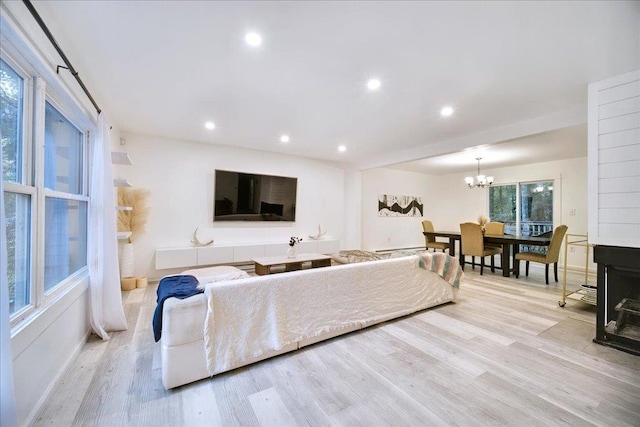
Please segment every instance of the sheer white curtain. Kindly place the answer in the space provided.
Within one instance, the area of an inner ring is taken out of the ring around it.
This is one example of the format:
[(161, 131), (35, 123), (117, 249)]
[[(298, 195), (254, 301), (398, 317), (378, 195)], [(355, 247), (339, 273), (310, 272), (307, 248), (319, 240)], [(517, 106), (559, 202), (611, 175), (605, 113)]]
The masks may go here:
[(90, 294), (91, 324), (93, 331), (105, 340), (109, 339), (108, 331), (127, 330), (127, 324), (123, 310), (120, 287), (116, 230), (115, 194), (113, 184), (109, 130), (109, 126), (103, 112), (98, 117), (98, 130), (94, 143), (90, 192), (91, 201), (89, 214), (88, 241), (88, 261), (90, 277)]
[[(3, 181), (3, 164), (0, 160), (0, 373), (0, 425), (11, 427), (17, 425), (16, 412), (13, 384), (13, 370), (11, 344), (9, 321), (9, 304), (8, 289), (6, 236), (5, 215)], [(0, 159), (3, 159), (2, 148), (0, 144)]]

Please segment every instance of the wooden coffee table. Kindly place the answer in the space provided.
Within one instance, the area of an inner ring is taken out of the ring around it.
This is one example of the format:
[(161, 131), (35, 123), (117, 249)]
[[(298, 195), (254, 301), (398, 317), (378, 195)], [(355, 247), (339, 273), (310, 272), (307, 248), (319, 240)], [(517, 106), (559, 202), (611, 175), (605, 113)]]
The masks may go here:
[(264, 257), (251, 259), (254, 263), (255, 271), (256, 275), (263, 275), (272, 274), (271, 267), (274, 266), (285, 265), (285, 271), (293, 271), (302, 269), (303, 263), (310, 262), (312, 268), (331, 266), (331, 257), (329, 256), (316, 253), (302, 253), (293, 258), (285, 256)]

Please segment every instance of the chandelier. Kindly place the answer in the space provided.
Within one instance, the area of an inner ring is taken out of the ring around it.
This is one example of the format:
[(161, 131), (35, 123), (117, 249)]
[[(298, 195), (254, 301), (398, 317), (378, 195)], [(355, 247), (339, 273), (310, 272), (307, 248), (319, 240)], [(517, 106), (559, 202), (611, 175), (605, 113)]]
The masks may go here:
[(490, 186), (493, 184), (494, 178), (493, 176), (487, 176), (480, 174), (480, 160), (483, 158), (476, 158), (478, 163), (477, 174), (476, 179), (470, 176), (465, 178), (465, 181), (469, 188), (479, 187), (483, 188), (486, 186)]

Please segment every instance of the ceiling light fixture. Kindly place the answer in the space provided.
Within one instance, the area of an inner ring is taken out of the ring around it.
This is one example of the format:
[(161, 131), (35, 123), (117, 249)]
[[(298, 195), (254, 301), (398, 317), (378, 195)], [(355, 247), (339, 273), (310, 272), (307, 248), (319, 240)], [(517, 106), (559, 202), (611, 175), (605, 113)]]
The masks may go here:
[(209, 121), (205, 123), (205, 127), (210, 130), (216, 129), (215, 128), (215, 124), (213, 122)]
[(450, 106), (446, 106), (442, 108), (440, 114), (444, 117), (448, 117), (452, 115), (454, 111), (453, 107)]
[(290, 137), (287, 135), (281, 135), (280, 140), (281, 142), (286, 143), (290, 142)]
[(487, 176), (480, 174), (480, 160), (483, 158), (476, 158), (478, 163), (476, 181), (474, 181), (474, 178), (469, 176), (464, 179), (469, 188), (480, 187), (478, 188), (483, 188), (486, 186), (490, 186), (493, 184), (494, 178), (493, 176)]
[(381, 82), (380, 80), (376, 78), (372, 78), (367, 81), (367, 88), (371, 91), (375, 91), (379, 90), (381, 86)]
[(345, 145), (341, 145), (338, 147), (338, 151), (343, 152), (347, 151), (346, 150), (346, 146)]
[(262, 38), (259, 34), (254, 32), (251, 32), (246, 34), (245, 39), (246, 43), (252, 47), (256, 47), (260, 46), (262, 42)]

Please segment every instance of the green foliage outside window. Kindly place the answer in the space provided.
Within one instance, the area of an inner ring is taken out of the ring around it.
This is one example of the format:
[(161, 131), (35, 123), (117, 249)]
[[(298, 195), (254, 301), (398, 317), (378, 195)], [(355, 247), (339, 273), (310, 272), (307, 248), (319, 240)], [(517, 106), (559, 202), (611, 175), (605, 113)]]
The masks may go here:
[[(2, 148), (3, 181), (20, 183), (22, 179), (22, 169), (21, 165), (22, 151), (22, 115), (23, 93), (23, 79), (12, 70), (4, 61), (0, 61), (0, 136)], [(10, 314), (25, 305), (25, 301), (19, 302), (16, 308), (16, 259), (21, 254), (16, 254), (16, 239), (22, 237), (18, 235), (19, 222), (23, 223), (24, 218), (18, 218), (17, 211), (24, 212), (23, 204), (19, 206), (19, 199), (24, 200), (24, 196), (20, 196), (14, 193), (5, 192), (5, 214), (7, 245), (7, 273), (9, 288)], [(25, 292), (21, 292), (23, 299), (27, 297)]]

